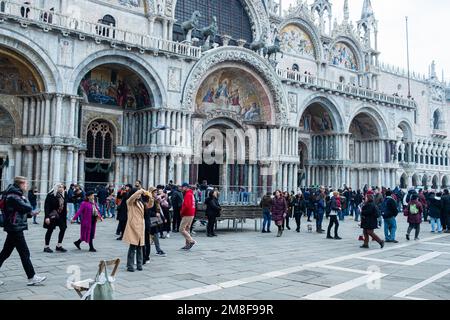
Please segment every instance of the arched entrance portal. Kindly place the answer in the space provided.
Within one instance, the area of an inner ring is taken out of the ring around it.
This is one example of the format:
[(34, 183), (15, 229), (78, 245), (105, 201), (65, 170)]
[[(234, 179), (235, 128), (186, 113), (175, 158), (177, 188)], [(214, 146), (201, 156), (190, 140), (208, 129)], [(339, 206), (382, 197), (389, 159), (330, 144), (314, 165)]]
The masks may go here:
[(425, 174), (422, 179), (422, 187), (424, 187), (426, 189), (428, 186), (428, 176)]
[(440, 187), (439, 184), (439, 179), (437, 175), (435, 175), (432, 180), (432, 189), (438, 189)]
[(444, 176), (442, 179), (442, 188), (445, 189), (450, 187), (449, 183), (449, 179), (448, 176)]
[(306, 180), (306, 171), (308, 160), (308, 152), (307, 145), (299, 140), (298, 146), (300, 159), (299, 169), (297, 175), (298, 173), (298, 182), (299, 186), (305, 186), (307, 185)]
[[(360, 113), (352, 120), (349, 131), (351, 135), (350, 140), (349, 152), (350, 159), (354, 165), (351, 181), (352, 185), (360, 188), (366, 184), (370, 186), (377, 186), (381, 187), (385, 183), (380, 171), (380, 165), (383, 161), (382, 154), (382, 142), (380, 139), (380, 131), (376, 121), (369, 113)], [(395, 181), (390, 184), (395, 184)]]
[(419, 176), (418, 178), (417, 174), (414, 174), (412, 178), (412, 183), (414, 187), (418, 187), (419, 185), (419, 181), (420, 183)]
[[(338, 119), (335, 118), (329, 106), (330, 102), (318, 99), (313, 101), (305, 110), (301, 118), (299, 126), (300, 128), (300, 134), (305, 134), (310, 135), (311, 142), (309, 148), (301, 142), (299, 144), (299, 152), (302, 164), (300, 171), (301, 172), (303, 165), (305, 169), (304, 186), (310, 186), (323, 185), (336, 187), (346, 180), (341, 178), (341, 172), (339, 167), (332, 164), (334, 162), (339, 160), (341, 156), (338, 146), (343, 143), (342, 136), (337, 133), (339, 129)], [(301, 173), (299, 179), (303, 175)]]
[(87, 146), (85, 168), (85, 181), (86, 189), (93, 189), (97, 185), (105, 185), (112, 180), (112, 174), (114, 170), (113, 160), (114, 134), (113, 127), (107, 122), (103, 120), (97, 120), (90, 123), (88, 127), (87, 136), (86, 135)]

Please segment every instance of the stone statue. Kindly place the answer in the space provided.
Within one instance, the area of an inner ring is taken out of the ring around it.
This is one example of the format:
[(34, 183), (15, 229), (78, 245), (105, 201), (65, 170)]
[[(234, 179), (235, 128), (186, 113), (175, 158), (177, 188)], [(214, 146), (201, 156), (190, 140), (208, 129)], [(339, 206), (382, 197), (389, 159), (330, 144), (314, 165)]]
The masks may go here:
[(210, 26), (201, 29), (201, 32), (204, 38), (204, 40), (209, 42), (211, 37), (214, 39), (218, 32), (218, 28), (217, 17), (215, 16), (213, 16), (213, 20)]
[(189, 42), (191, 42), (192, 38), (192, 31), (197, 28), (199, 23), (199, 19), (201, 16), (200, 10), (199, 12), (198, 10), (193, 12), (191, 19), (182, 23), (182, 30), (183, 28), (185, 35), (186, 33), (186, 40)]
[[(281, 45), (281, 40), (278, 34), (275, 36), (274, 43), (272, 46), (265, 46), (263, 49), (263, 54), (266, 59), (266, 57), (270, 60), (271, 57), (274, 53), (275, 55), (275, 60), (276, 58), (276, 54), (281, 51), (282, 53), (280, 43)], [(282, 55), (282, 59), (284, 57), (283, 53)]]

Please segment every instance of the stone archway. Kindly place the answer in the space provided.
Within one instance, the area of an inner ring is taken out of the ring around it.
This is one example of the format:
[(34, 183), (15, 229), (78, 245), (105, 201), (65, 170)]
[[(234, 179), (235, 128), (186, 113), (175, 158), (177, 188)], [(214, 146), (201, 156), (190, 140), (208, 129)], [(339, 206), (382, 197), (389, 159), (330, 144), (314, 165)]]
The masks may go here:
[(440, 188), (440, 185), (439, 178), (436, 174), (434, 177), (433, 175), (432, 182), (432, 189), (436, 189)]
[(445, 175), (444, 175), (442, 179), (442, 188), (445, 189), (449, 188), (450, 186), (449, 182), (450, 184), (450, 181), (449, 176)]
[(424, 174), (422, 178), (422, 187), (424, 187), (426, 189), (428, 186), (428, 175), (426, 174)]
[(400, 188), (405, 189), (409, 188), (408, 187), (408, 177), (406, 173), (404, 173), (400, 178)]
[(415, 188), (416, 187), (420, 186), (420, 177), (416, 174), (414, 174), (412, 178), (412, 184)]

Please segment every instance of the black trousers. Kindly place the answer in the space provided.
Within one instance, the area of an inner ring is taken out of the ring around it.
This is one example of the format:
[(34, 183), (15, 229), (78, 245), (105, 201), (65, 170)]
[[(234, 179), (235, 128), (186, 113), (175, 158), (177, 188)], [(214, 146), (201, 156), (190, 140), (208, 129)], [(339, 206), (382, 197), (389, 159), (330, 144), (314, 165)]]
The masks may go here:
[(217, 219), (216, 216), (209, 216), (208, 219), (207, 230), (207, 234), (210, 235), (214, 234), (214, 229), (216, 222)]
[(174, 208), (173, 210), (172, 227), (173, 231), (178, 232), (180, 232), (179, 231), (181, 220), (180, 208)]
[(143, 261), (145, 262), (150, 260), (151, 247), (151, 243), (150, 239), (151, 239), (150, 231), (146, 229), (145, 232), (145, 246), (143, 250), (144, 250)]
[(19, 232), (14, 232), (8, 233), (5, 241), (3, 249), (0, 254), (0, 268), (7, 259), (9, 258), (15, 248), (18, 252), (24, 269), (27, 275), (28, 279), (32, 279), (35, 275), (35, 272), (32, 263), (30, 259), (30, 253), (24, 236), (23, 231)]
[(290, 223), (290, 218), (291, 218), (290, 214), (287, 214), (285, 220), (284, 218), (282, 227), (284, 230), (285, 226), (286, 228), (290, 228), (289, 221)]
[(336, 238), (338, 236), (338, 232), (339, 224), (338, 217), (334, 215), (330, 215), (330, 220), (327, 232), (328, 237), (329, 236), (331, 236), (331, 230), (334, 224), (334, 234)]
[(303, 213), (301, 212), (302, 213), (294, 214), (295, 222), (296, 220), (297, 230), (301, 228), (301, 220)]
[(445, 212), (442, 212), (441, 214), (441, 218), (442, 230), (446, 230), (448, 228), (448, 224), (447, 219)]
[[(46, 233), (45, 236), (45, 245), (48, 246), (49, 246), (53, 231), (56, 229), (54, 228), (49, 228)], [(58, 240), (58, 244), (62, 244), (67, 227), (59, 227), (60, 231), (59, 230)]]
[(165, 220), (167, 220), (168, 221), (164, 223), (161, 229), (163, 230), (161, 231), (170, 232), (171, 230), (171, 214), (169, 210), (166, 210), (162, 213), (164, 213)]
[(125, 230), (127, 222), (127, 220), (119, 220), (119, 224), (117, 229), (118, 233), (120, 233), (123, 237), (123, 234)]

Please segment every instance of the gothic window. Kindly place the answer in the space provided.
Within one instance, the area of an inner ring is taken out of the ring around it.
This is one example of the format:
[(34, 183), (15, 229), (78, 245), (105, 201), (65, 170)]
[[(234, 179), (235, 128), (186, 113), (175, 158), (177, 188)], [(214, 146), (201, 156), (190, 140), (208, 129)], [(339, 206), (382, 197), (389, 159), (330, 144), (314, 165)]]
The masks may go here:
[[(175, 12), (175, 18), (177, 21), (174, 27), (174, 32), (173, 39), (176, 41), (184, 41), (185, 37), (184, 32), (181, 26), (183, 22), (190, 20), (194, 11), (198, 10), (201, 14), (199, 21), (199, 29), (209, 26), (213, 20), (213, 16), (217, 16), (218, 31), (219, 35), (229, 35), (234, 39), (230, 41), (230, 45), (237, 45), (236, 40), (242, 39), (246, 40), (249, 45), (253, 40), (253, 34), (250, 20), (247, 13), (244, 8), (241, 0), (230, 0), (226, 1), (220, 0), (178, 0)], [(193, 31), (193, 37), (204, 39), (199, 30)], [(214, 40), (221, 45), (222, 42), (219, 36)]]
[(299, 72), (300, 70), (298, 64), (294, 64), (292, 67), (292, 71), (296, 71)]
[(112, 151), (113, 145), (112, 136), (113, 138), (112, 131), (110, 125), (104, 122), (93, 121), (89, 126), (87, 136), (87, 148), (86, 157), (89, 159), (108, 160), (112, 159)]
[(4, 1), (0, 1), (0, 12), (5, 12), (6, 4), (6, 2)]

